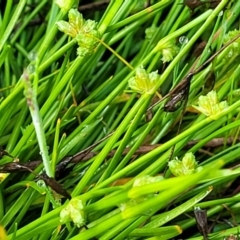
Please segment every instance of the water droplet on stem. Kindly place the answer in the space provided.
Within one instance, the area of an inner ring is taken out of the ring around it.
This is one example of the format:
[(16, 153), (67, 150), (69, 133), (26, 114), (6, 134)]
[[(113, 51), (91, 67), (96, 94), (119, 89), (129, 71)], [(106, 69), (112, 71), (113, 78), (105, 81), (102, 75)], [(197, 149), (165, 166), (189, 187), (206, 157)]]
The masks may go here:
[(183, 45), (183, 44), (187, 44), (188, 42), (188, 38), (185, 36), (181, 36), (179, 39), (179, 43)]

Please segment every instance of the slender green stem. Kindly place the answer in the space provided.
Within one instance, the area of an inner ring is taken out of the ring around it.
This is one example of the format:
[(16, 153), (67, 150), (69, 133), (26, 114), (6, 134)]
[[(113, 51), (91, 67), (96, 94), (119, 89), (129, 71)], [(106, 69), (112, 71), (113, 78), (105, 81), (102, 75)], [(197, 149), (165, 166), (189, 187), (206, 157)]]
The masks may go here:
[(23, 9), (26, 4), (27, 0), (20, 0), (17, 6), (7, 27), (0, 39), (0, 53), (2, 50), (4, 45), (11, 33), (14, 27), (18, 20), (21, 13), (22, 13)]

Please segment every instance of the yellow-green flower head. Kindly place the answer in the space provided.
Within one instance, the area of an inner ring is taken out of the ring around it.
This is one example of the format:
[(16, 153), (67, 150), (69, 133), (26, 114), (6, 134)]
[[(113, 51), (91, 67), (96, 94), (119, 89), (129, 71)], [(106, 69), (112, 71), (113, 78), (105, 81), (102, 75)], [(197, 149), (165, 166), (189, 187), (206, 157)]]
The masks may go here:
[(143, 186), (151, 183), (159, 182), (164, 179), (162, 176), (156, 176), (154, 177), (147, 175), (140, 177), (135, 180), (133, 184), (133, 187)]
[(200, 96), (198, 102), (198, 106), (193, 106), (193, 107), (207, 116), (211, 116), (214, 120), (214, 117), (215, 115), (220, 113), (225, 109), (229, 106), (228, 105), (226, 101), (219, 102), (216, 91), (211, 91), (205, 96)]
[(188, 152), (190, 153), (186, 153), (183, 158), (182, 161), (183, 166), (187, 169), (194, 169), (194, 170), (196, 169), (198, 165), (196, 161), (195, 156), (191, 153), (193, 152)]
[[(134, 198), (132, 198), (128, 201), (119, 205), (119, 207), (122, 212), (134, 206), (138, 205), (138, 204), (146, 201), (147, 200), (156, 196), (156, 194), (152, 193), (148, 194), (147, 194), (140, 197)], [(163, 176), (156, 176), (154, 177), (147, 175), (140, 177), (135, 180), (133, 184), (133, 188), (136, 187), (138, 187), (153, 183), (162, 181), (164, 179)], [(148, 211), (143, 214), (149, 214), (150, 212), (149, 213)]]
[(85, 218), (84, 205), (82, 201), (82, 200), (76, 198), (72, 198), (65, 208), (64, 207), (60, 213), (60, 222), (62, 223), (66, 223), (72, 221), (79, 227), (83, 226), (85, 223)]
[(86, 55), (82, 53), (86, 50), (85, 49), (91, 52), (92, 52), (95, 47), (96, 47), (98, 43), (95, 38), (99, 38), (100, 36), (99, 32), (96, 29), (97, 22), (91, 20), (87, 20), (82, 27), (80, 32), (79, 33), (76, 37), (79, 47), (77, 51), (78, 51), (78, 55)]
[(157, 27), (156, 26), (152, 26), (148, 28), (145, 30), (145, 33), (146, 39), (150, 39), (148, 40), (152, 39), (157, 30)]
[(72, 25), (65, 21), (61, 20), (62, 21), (59, 21), (56, 23), (58, 27), (58, 29), (71, 37), (74, 38), (76, 37), (78, 33), (77, 31)]
[[(227, 51), (226, 58), (232, 58), (234, 56), (238, 56), (240, 53), (240, 38), (239, 38), (233, 42), (229, 47), (228, 45)], [(235, 29), (235, 30), (227, 32), (229, 33), (225, 35), (223, 39), (223, 43), (225, 44), (231, 40), (235, 37), (240, 34), (240, 31)]]
[(146, 93), (150, 94), (154, 94), (154, 89), (156, 85), (156, 84), (160, 77), (157, 71), (151, 73), (147, 73), (145, 69), (142, 68), (144, 67), (140, 67), (136, 69), (136, 74), (134, 77), (130, 78), (128, 82), (130, 87), (132, 91), (142, 94)]
[(190, 152), (191, 153), (186, 153), (183, 158), (182, 161), (178, 160), (178, 158), (174, 158), (176, 159), (170, 161), (168, 165), (170, 170), (174, 176), (181, 176), (190, 175), (197, 172), (201, 170), (201, 167), (198, 167), (198, 165), (194, 155)]
[(159, 50), (162, 52), (162, 61), (164, 62), (168, 62), (172, 60), (179, 52), (179, 47), (173, 42), (175, 41), (171, 41), (167, 42), (161, 45), (158, 45)]
[(100, 35), (97, 29), (97, 24), (95, 21), (89, 20), (85, 21), (82, 15), (76, 10), (78, 9), (71, 9), (69, 12), (68, 16), (69, 18), (69, 22), (63, 21), (59, 21), (56, 23), (58, 27), (59, 30), (70, 36), (76, 40), (79, 46), (78, 51), (77, 49), (78, 55), (84, 56), (89, 53), (91, 53), (98, 43), (96, 39), (100, 37)]
[(75, 28), (75, 29), (78, 34), (81, 30), (84, 24), (85, 20), (83, 18), (82, 14), (78, 11), (76, 10), (78, 9), (71, 9), (68, 14), (69, 22), (70, 25), (74, 28)]
[(76, 38), (77, 36), (80, 32), (83, 26), (85, 21), (84, 20), (82, 14), (81, 14), (76, 10), (78, 9), (71, 9), (68, 14), (69, 22), (63, 21), (63, 20), (56, 22), (57, 25), (59, 30), (72, 37), (72, 38)]

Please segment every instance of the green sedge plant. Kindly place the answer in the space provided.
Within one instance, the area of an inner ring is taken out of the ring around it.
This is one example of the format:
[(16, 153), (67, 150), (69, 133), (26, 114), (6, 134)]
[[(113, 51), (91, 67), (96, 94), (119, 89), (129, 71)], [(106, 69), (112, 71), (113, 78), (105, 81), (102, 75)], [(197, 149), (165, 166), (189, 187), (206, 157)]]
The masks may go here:
[[(237, 182), (240, 172), (238, 161), (240, 155), (239, 140), (240, 115), (239, 84), (240, 33), (239, 24), (240, 2), (236, 0), (209, 1), (199, 0), (195, 2), (166, 0), (158, 1), (77, 1), (73, 0), (37, 1), (20, 0), (16, 3), (11, 0), (6, 2), (0, 12), (0, 188), (0, 239), (49, 239), (53, 240), (70, 239), (203, 239), (197, 228), (193, 212), (196, 207), (206, 210), (209, 222), (214, 221), (214, 225), (209, 233), (210, 239), (222, 239), (238, 235), (238, 225), (240, 221)], [(203, 64), (220, 49), (223, 50), (199, 72), (191, 76), (187, 92), (183, 87), (177, 92), (185, 77)], [(69, 194), (69, 200), (60, 189), (54, 187), (53, 179)], [(174, 111), (166, 111), (165, 104), (172, 101)]]

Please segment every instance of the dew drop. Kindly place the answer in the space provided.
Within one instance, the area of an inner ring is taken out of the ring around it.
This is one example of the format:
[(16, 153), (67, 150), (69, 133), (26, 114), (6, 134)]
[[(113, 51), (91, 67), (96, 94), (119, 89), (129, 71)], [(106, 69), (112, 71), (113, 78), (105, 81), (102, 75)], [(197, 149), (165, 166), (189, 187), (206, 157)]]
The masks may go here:
[(227, 54), (230, 59), (233, 55), (233, 51), (231, 49), (228, 54)]
[(42, 188), (45, 188), (46, 186), (45, 182), (42, 180), (38, 180), (37, 183), (38, 186)]
[(188, 42), (188, 38), (185, 36), (181, 36), (179, 39), (179, 43), (182, 44), (187, 44)]
[(34, 51), (33, 51), (29, 53), (28, 56), (30, 61), (35, 61), (37, 58), (37, 53)]
[(218, 15), (220, 18), (223, 14), (223, 11), (220, 11)]
[(27, 68), (29, 73), (31, 74), (35, 72), (35, 66), (32, 64), (30, 64)]

